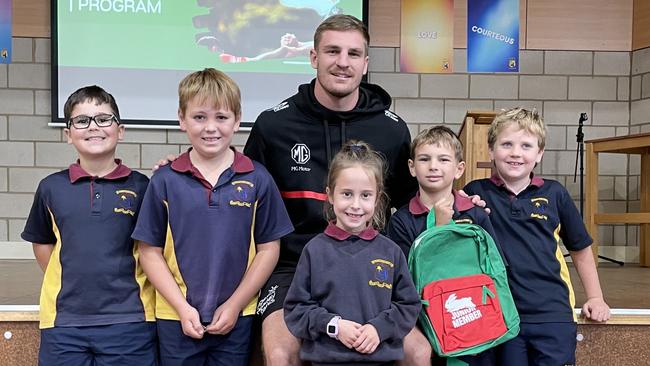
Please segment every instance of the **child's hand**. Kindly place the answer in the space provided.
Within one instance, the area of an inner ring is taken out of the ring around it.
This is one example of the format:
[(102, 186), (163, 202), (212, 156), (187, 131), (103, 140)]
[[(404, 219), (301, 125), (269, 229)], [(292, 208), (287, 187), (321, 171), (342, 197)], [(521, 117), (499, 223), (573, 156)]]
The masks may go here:
[(197, 310), (188, 304), (188, 308), (183, 311), (179, 312), (180, 320), (183, 332), (185, 335), (195, 339), (201, 339), (203, 336), (205, 331), (200, 321), (200, 317)]
[(582, 313), (586, 318), (594, 320), (600, 322), (607, 321), (610, 317), (610, 310), (609, 306), (605, 303), (604, 299), (600, 297), (595, 297), (593, 298), (589, 298), (583, 306), (582, 309)]
[(338, 322), (338, 339), (342, 344), (348, 348), (352, 349), (355, 342), (358, 338), (361, 333), (359, 329), (362, 328), (360, 324), (353, 321), (346, 320), (341, 318)]
[(357, 339), (353, 346), (358, 353), (368, 354), (373, 353), (379, 345), (380, 341), (378, 333), (376, 329), (373, 325), (369, 324), (365, 324), (359, 328), (361, 333)]
[(211, 323), (206, 327), (206, 331), (211, 334), (221, 334), (221, 335), (229, 333), (234, 327), (238, 319), (239, 313), (242, 311), (238, 307), (233, 305), (227, 301), (216, 309)]
[(453, 206), (453, 198), (451, 195), (440, 200), (433, 205), (434, 213), (435, 211), (436, 226), (440, 226), (444, 225), (449, 224), (453, 216), (454, 211)]

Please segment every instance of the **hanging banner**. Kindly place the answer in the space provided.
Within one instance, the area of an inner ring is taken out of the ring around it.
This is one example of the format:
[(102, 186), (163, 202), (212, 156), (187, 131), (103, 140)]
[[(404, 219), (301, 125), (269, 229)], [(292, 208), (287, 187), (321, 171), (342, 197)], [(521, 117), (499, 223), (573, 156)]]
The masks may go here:
[(453, 69), (453, 31), (454, 11), (453, 0), (401, 0), (401, 33), (400, 56), (400, 71), (416, 73), (451, 73)]
[(10, 63), (11, 59), (12, 31), (12, 0), (0, 0), (0, 63)]
[(467, 15), (467, 66), (468, 72), (519, 72), (519, 0), (468, 0)]

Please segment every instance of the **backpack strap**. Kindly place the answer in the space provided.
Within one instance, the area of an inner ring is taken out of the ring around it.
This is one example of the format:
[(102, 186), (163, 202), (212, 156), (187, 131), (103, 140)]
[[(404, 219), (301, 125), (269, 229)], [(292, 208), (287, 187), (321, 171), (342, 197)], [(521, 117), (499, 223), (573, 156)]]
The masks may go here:
[[(432, 228), (436, 226), (435, 215), (435, 210), (432, 208), (431, 208), (427, 216), (427, 220), (426, 227), (428, 229)], [(449, 223), (450, 224), (455, 224), (455, 222), (452, 218)]]

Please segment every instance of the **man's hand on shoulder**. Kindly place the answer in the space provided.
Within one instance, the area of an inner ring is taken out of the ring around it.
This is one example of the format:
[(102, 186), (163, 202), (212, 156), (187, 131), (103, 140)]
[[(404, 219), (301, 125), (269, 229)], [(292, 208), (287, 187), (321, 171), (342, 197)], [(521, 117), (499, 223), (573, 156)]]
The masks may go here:
[(472, 202), (475, 206), (483, 207), (485, 211), (489, 215), (491, 211), (490, 208), (486, 207), (486, 203), (484, 200), (483, 201), (479, 195), (475, 195), (469, 196), (464, 190), (460, 190), (459, 189), (458, 194), (463, 197), (470, 198)]
[(170, 154), (165, 158), (161, 159), (153, 166), (152, 171), (155, 173), (159, 168), (172, 162), (177, 159), (179, 155)]

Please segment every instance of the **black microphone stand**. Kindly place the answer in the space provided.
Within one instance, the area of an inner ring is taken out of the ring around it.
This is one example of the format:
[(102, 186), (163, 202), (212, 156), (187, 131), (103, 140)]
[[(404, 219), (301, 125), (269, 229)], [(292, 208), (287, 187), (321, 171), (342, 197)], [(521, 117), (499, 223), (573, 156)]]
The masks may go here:
[[(587, 113), (581, 113), (579, 120), (578, 130), (576, 135), (577, 141), (576, 161), (575, 165), (574, 176), (574, 183), (576, 182), (576, 178), (579, 164), (580, 174), (580, 214), (584, 219), (584, 168), (583, 164), (584, 158), (584, 139), (583, 126), (584, 122), (588, 120)], [(624, 262), (616, 260), (615, 259), (599, 255), (597, 257), (617, 264), (623, 267)]]

